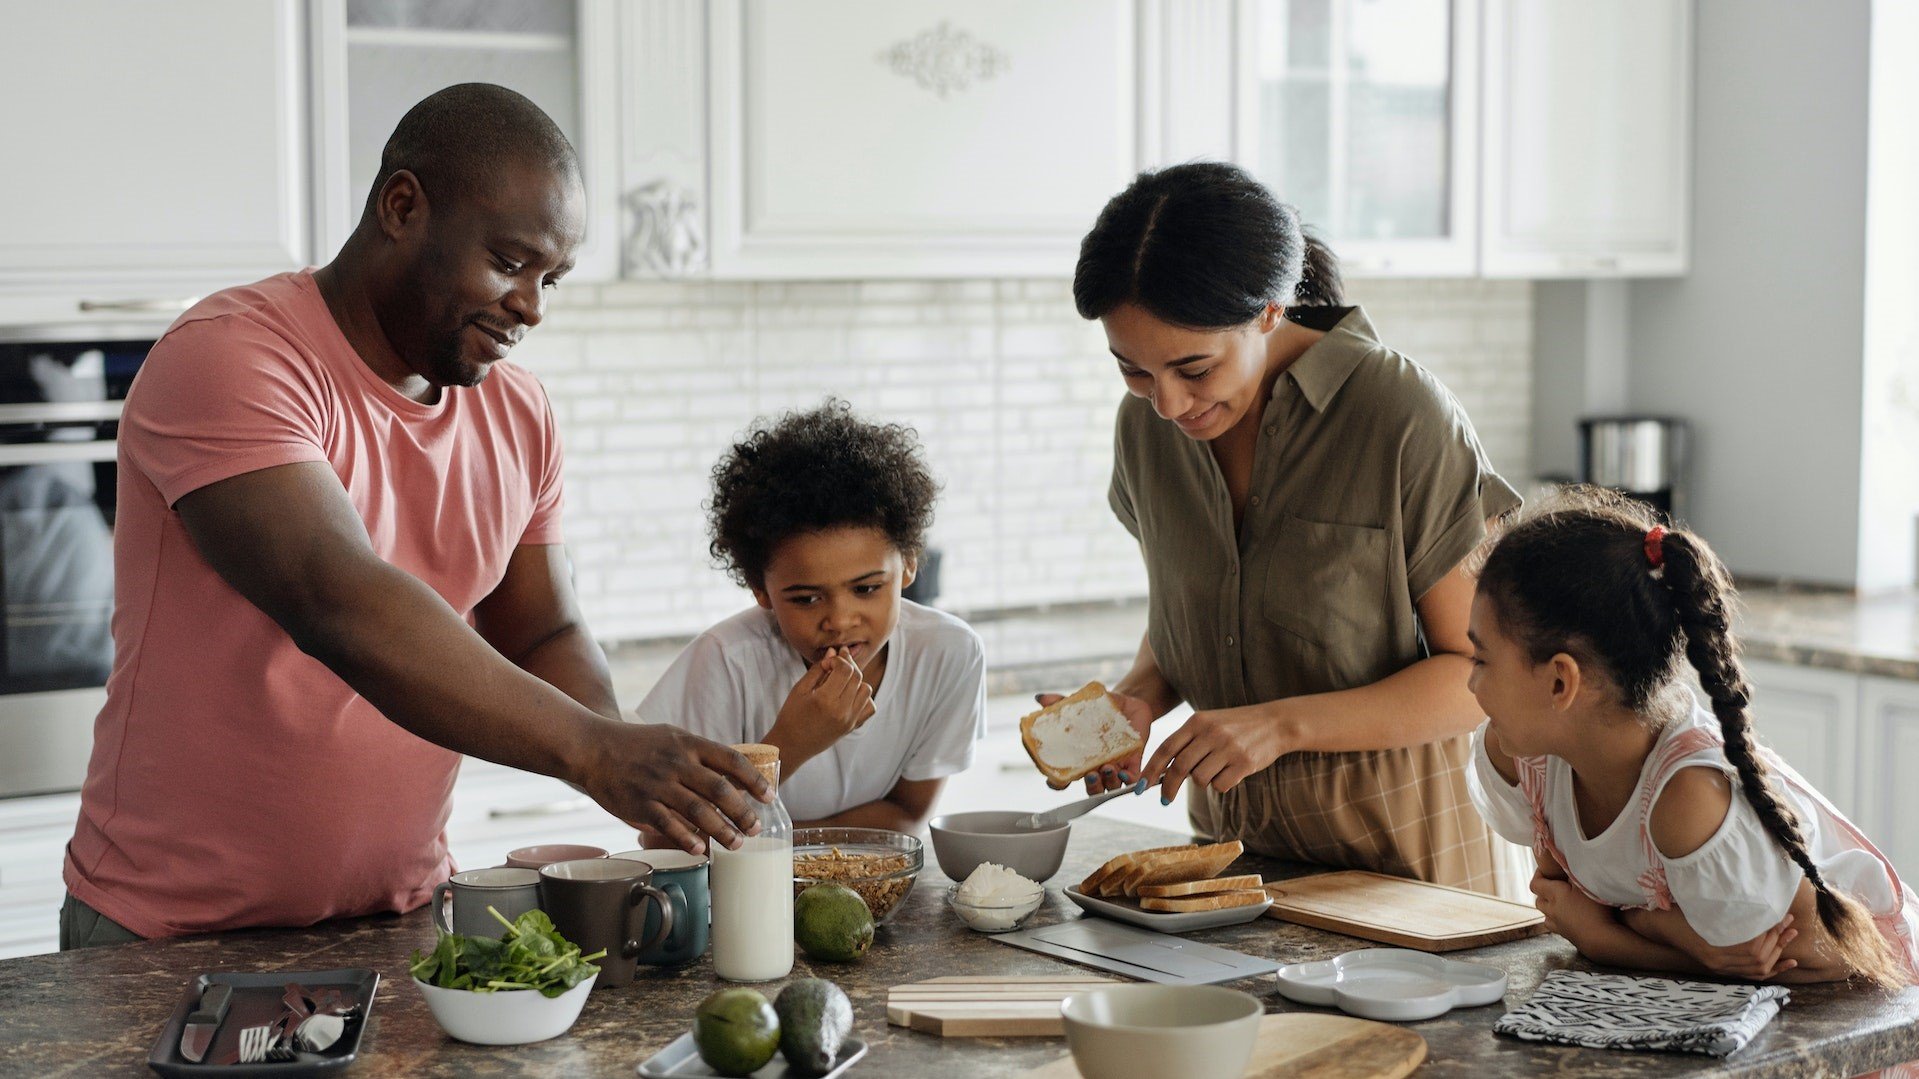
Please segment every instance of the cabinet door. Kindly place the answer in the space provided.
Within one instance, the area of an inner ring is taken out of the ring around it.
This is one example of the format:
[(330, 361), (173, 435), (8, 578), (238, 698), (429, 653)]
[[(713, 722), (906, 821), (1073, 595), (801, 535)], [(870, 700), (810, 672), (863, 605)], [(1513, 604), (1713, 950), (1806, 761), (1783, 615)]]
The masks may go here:
[(1878, 677), (1863, 678), (1862, 705), (1863, 764), (1859, 791), (1860, 815), (1854, 819), (1894, 864), (1908, 884), (1919, 879), (1919, 813), (1919, 783), (1914, 782), (1910, 771), (1919, 761), (1919, 683)]
[(0, 96), (9, 102), (6, 164), (0, 188), (0, 291), (118, 295), (149, 287), (168, 295), (240, 283), (301, 265), (308, 252), (308, 194), (300, 0), (197, 0), (190, 4), (156, 4), (132, 0), (63, 0), (57, 3), (14, 3), (6, 7), (7, 58), (0, 66)]
[(1750, 662), (1745, 665), (1754, 688), (1752, 712), (1759, 741), (1771, 748), (1849, 817), (1862, 808), (1857, 793), (1856, 762), (1859, 758), (1859, 678), (1842, 672), (1765, 662)]
[(1486, 0), (1485, 95), (1482, 269), (1486, 276), (1571, 278), (1681, 274), (1686, 270), (1692, 73), (1692, 0)]
[(81, 798), (77, 793), (0, 800), (0, 960), (55, 951), (58, 941), (58, 913), (66, 890), (62, 876), (65, 847), (74, 830)]
[(711, 272), (727, 277), (848, 277), (1071, 274), (1079, 240), (1105, 201), (1131, 180), (1138, 161), (1137, 5), (1129, 0), (995, 0), (902, 4), (892, 0), (714, 0), (709, 9)]
[(1468, 276), (1474, 273), (1477, 232), (1478, 0), (1241, 0), (1239, 46), (1239, 159), (1280, 196), (1298, 208), (1305, 223), (1328, 241), (1347, 271), (1356, 276)]

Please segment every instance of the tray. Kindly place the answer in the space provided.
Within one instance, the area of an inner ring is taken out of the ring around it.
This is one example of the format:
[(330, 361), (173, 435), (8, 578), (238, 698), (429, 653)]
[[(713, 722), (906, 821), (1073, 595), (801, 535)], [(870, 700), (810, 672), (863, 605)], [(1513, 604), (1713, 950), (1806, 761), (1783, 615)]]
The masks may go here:
[[(164, 1077), (222, 1076), (243, 1079), (321, 1075), (343, 1070), (353, 1065), (374, 1004), (380, 978), (377, 971), (355, 968), (338, 970), (200, 974), (189, 981), (149, 1055), (148, 1065)], [(347, 1024), (339, 1040), (322, 1053), (301, 1053), (292, 1061), (249, 1064), (216, 1064), (237, 1047), (240, 1029), (272, 1021), (284, 1011), (281, 1001), (287, 983), (297, 983), (309, 991), (337, 987), (348, 1000), (363, 1005), (360, 1018)], [(192, 1063), (179, 1054), (179, 1041), (186, 1021), (208, 984), (227, 983), (234, 988), (228, 1012), (201, 1063)]]
[(1272, 906), (1272, 897), (1256, 904), (1210, 911), (1174, 912), (1148, 911), (1139, 906), (1136, 900), (1090, 896), (1079, 891), (1077, 884), (1063, 889), (1067, 898), (1086, 912), (1163, 933), (1182, 933), (1255, 921)]
[[(637, 1073), (644, 1079), (706, 1079), (720, 1076), (700, 1059), (691, 1032), (683, 1035), (637, 1066)], [(868, 1051), (868, 1043), (857, 1037), (849, 1036), (841, 1045), (839, 1054), (833, 1065), (820, 1079), (829, 1079), (841, 1075)], [(769, 1063), (751, 1074), (751, 1079), (800, 1079), (803, 1073), (790, 1068), (783, 1056), (776, 1052)]]
[(1135, 978), (1162, 984), (1187, 985), (1214, 984), (1272, 973), (1282, 964), (1274, 961), (1098, 918), (1085, 918), (993, 936), (991, 940)]
[(1506, 973), (1495, 968), (1404, 949), (1364, 949), (1346, 953), (1331, 960), (1282, 966), (1276, 973), (1279, 994), (1300, 1004), (1335, 1006), (1352, 1015), (1370, 1019), (1401, 1022), (1433, 1018), (1455, 1007), (1481, 1006), (1502, 1001), (1507, 983)]

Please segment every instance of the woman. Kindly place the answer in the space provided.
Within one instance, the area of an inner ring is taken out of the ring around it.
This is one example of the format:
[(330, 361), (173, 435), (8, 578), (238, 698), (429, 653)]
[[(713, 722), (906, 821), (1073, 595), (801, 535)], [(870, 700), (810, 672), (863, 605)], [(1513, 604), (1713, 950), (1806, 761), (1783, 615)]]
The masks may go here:
[(1467, 688), (1472, 583), (1460, 564), (1520, 497), (1490, 469), (1461, 406), (1428, 372), (1380, 343), (1361, 309), (1342, 306), (1337, 266), (1325, 246), (1303, 236), (1296, 213), (1236, 166), (1200, 162), (1143, 174), (1108, 204), (1083, 242), (1073, 287), (1080, 315), (1101, 321), (1129, 395), (1118, 411), (1110, 506), (1141, 545), (1150, 586), (1148, 629), (1133, 668), (1114, 688), (1141, 730), (1185, 701), (1196, 711), (1140, 768), (1137, 758), (1088, 783), (1098, 789), (1146, 777), (1168, 802), (1191, 779), (1194, 830), (1270, 856), (1362, 868), (1492, 892), (1495, 888), (1493, 839), (1468, 799), (1469, 732), (1484, 718)]

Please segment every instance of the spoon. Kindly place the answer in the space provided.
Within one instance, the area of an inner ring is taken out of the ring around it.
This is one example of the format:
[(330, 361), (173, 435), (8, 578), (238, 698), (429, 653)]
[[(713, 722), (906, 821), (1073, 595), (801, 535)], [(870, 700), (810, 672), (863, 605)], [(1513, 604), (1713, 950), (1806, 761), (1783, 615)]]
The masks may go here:
[(1078, 801), (1046, 811), (1029, 815), (1016, 821), (1014, 826), (1023, 830), (1039, 830), (1057, 826), (1089, 812), (1110, 799), (1123, 795), (1142, 793), (1147, 784), (1146, 778), (1141, 778), (1134, 786), (1120, 788), (1084, 798)]

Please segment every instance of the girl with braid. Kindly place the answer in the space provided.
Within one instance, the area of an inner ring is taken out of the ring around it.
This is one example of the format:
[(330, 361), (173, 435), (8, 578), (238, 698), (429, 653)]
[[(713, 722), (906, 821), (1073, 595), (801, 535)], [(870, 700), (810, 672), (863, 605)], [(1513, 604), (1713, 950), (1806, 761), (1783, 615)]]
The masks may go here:
[[(1489, 719), (1474, 733), (1469, 788), (1476, 805), (1497, 833), (1535, 848), (1540, 868), (1531, 885), (1548, 926), (1601, 965), (1784, 983), (1861, 979), (1887, 988), (1919, 981), (1919, 906), (1883, 855), (1817, 791), (1755, 738), (1751, 694), (1730, 625), (1734, 593), (1727, 570), (1697, 535), (1661, 527), (1647, 507), (1609, 492), (1581, 487), (1515, 523), (1484, 559), (1471, 612), (1472, 690)], [(1705, 705), (1681, 682), (1687, 666), (1696, 674)]]

